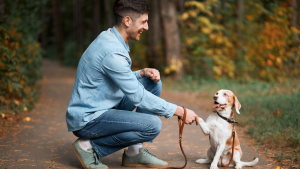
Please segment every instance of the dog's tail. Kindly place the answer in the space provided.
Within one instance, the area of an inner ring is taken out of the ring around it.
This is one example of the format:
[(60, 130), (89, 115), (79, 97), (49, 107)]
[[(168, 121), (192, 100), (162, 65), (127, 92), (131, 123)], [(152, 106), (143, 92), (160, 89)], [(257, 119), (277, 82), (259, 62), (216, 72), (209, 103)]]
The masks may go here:
[(260, 158), (255, 157), (257, 158), (254, 158), (254, 160), (250, 162), (243, 162), (241, 161), (242, 166), (246, 166), (250, 167), (256, 165), (258, 163), (259, 159)]

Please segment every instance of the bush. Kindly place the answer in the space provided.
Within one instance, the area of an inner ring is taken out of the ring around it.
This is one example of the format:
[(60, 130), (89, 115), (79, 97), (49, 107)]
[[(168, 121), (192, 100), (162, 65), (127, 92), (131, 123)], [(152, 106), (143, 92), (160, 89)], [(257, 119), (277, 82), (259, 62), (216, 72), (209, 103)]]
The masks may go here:
[[(267, 2), (257, 0), (249, 1), (245, 1), (245, 8), (244, 12), (245, 18), (242, 23), (238, 22), (237, 15), (237, 5), (231, 1), (227, 1), (226, 5), (226, 11), (222, 10), (220, 0), (208, 0), (204, 2), (194, 1), (187, 1), (184, 5), (188, 8), (182, 15), (180, 21), (182, 34), (183, 52), (186, 73), (193, 76), (210, 77), (217, 79), (221, 77), (227, 77), (246, 81), (250, 81), (251, 79), (269, 81), (282, 81), (282, 79), (292, 77), (299, 77), (300, 67), (299, 61), (300, 59), (300, 49), (296, 39), (300, 33), (299, 27), (290, 27), (290, 20), (291, 10), (286, 2), (271, 1)], [(212, 13), (213, 9), (221, 10), (218, 12)], [(222, 17), (226, 18), (226, 22), (222, 23)]]
[(5, 19), (1, 21), (0, 32), (0, 107), (0, 112), (5, 114), (6, 113), (14, 114), (30, 110), (33, 106), (33, 102), (37, 100), (37, 92), (36, 83), (41, 77), (41, 73), (40, 66), (41, 68), (42, 51), (38, 42), (38, 36), (40, 31), (41, 25), (38, 18), (39, 8), (46, 0), (33, 1), (27, 0), (14, 2), (16, 1), (4, 0), (5, 8)]

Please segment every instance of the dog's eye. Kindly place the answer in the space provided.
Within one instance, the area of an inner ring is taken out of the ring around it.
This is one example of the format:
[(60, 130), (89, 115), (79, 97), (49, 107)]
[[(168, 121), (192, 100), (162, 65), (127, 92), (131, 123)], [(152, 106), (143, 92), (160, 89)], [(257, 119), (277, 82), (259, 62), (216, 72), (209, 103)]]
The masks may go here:
[(224, 92), (224, 96), (227, 96), (226, 92), (225, 94)]
[(218, 95), (218, 93), (215, 94)]

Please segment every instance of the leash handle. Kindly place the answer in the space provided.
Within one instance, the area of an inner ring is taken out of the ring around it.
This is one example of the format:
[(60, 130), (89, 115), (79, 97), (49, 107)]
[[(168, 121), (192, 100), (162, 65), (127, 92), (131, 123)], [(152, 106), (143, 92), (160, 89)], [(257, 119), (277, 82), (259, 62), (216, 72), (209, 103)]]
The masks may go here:
[(182, 106), (184, 110), (184, 114), (182, 122), (179, 116), (178, 118), (179, 132), (179, 142), (181, 151), (185, 158), (185, 165), (182, 167), (168, 167), (164, 169), (182, 169), (186, 167), (187, 163), (187, 158), (184, 152), (182, 145), (182, 139), (183, 129), (185, 124), (186, 116), (187, 113), (185, 112), (187, 112), (185, 107), (183, 106)]

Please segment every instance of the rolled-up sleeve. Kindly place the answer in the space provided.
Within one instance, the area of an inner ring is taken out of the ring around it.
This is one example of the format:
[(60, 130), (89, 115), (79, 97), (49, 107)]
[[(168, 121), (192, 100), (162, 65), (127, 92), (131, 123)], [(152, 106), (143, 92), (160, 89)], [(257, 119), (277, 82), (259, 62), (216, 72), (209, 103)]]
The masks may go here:
[(139, 71), (131, 72), (131, 62), (128, 57), (122, 53), (118, 53), (114, 52), (116, 53), (111, 53), (104, 57), (102, 61), (102, 69), (104, 73), (112, 79), (112, 80), (129, 99), (136, 106), (140, 108), (148, 111), (159, 116), (164, 116), (168, 118), (172, 117), (176, 110), (177, 106), (162, 99), (156, 96), (150, 92), (146, 90), (142, 84), (137, 79), (140, 78)]
[(141, 77), (139, 72), (141, 71), (139, 70), (133, 72), (137, 79), (141, 79), (143, 77)]

